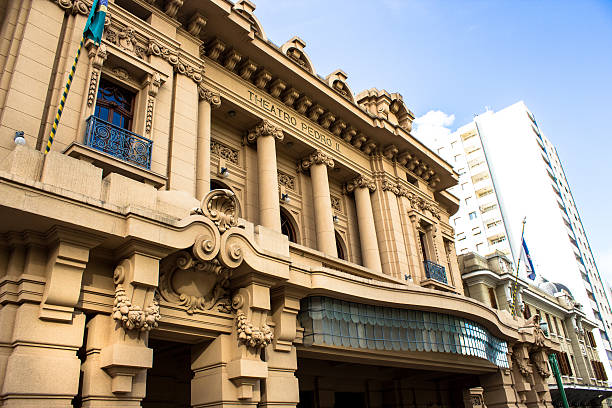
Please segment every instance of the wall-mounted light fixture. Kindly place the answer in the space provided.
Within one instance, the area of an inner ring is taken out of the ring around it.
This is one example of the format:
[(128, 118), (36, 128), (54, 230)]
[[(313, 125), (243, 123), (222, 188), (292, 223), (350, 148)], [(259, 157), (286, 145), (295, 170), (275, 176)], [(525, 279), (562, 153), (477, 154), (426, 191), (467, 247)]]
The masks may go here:
[(220, 159), (219, 161), (218, 168), (218, 174), (223, 178), (227, 178), (230, 176), (230, 172), (224, 159)]
[(14, 139), (14, 143), (17, 145), (26, 145), (26, 140), (24, 136), (24, 131), (16, 131), (15, 134)]
[(336, 222), (336, 225), (339, 221), (339, 217), (337, 215), (333, 215), (332, 219), (335, 224)]
[(287, 193), (283, 193), (282, 195), (281, 193), (281, 200), (285, 202), (285, 203), (289, 203), (291, 200), (291, 199)]
[(279, 185), (279, 193), (280, 201), (284, 202), (285, 203), (289, 203), (291, 200), (288, 193), (287, 194), (285, 186)]

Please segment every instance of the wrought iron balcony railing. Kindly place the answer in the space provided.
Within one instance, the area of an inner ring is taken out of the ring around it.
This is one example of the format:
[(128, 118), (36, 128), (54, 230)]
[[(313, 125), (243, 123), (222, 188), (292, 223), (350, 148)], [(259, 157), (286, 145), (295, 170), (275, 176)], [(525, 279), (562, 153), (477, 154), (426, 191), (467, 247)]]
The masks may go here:
[(94, 116), (90, 116), (87, 120), (86, 136), (85, 141), (86, 145), (111, 155), (122, 160), (146, 169), (150, 169), (152, 148), (153, 141), (143, 137), (128, 130), (121, 128)]
[(433, 262), (428, 260), (424, 260), (424, 265), (427, 278), (435, 280), (443, 283), (448, 284), (447, 278), (444, 267)]

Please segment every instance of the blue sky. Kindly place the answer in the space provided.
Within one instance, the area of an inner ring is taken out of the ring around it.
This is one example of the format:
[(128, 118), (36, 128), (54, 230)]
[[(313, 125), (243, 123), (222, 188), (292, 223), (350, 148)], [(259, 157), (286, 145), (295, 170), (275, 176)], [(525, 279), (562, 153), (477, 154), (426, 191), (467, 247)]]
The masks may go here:
[(325, 76), (339, 67), (347, 73), (349, 85), (355, 93), (374, 87), (401, 93), (408, 107), (419, 117), (430, 111), (440, 111), (441, 124), (453, 130), (470, 121), (474, 114), (482, 113), (486, 106), (496, 111), (523, 99), (534, 114), (541, 128), (557, 148), (601, 273), (612, 282), (612, 218), (611, 214), (612, 134), (610, 124), (612, 117), (612, 1), (465, 0), (461, 1), (412, 0), (354, 1), (284, 0), (256, 0), (256, 13), (270, 41), (280, 45), (296, 34), (306, 42), (306, 51), (314, 63), (317, 73)]

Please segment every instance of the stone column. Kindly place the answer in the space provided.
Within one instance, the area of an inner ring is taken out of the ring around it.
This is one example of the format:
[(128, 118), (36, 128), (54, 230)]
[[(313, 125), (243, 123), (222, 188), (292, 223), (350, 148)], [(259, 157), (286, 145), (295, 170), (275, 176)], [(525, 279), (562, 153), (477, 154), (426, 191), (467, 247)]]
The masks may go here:
[(380, 273), (382, 273), (381, 261), (376, 232), (370, 196), (370, 192), (376, 191), (376, 186), (374, 182), (363, 177), (359, 177), (346, 184), (346, 191), (349, 193), (354, 192), (362, 256), (364, 266)]
[(298, 166), (302, 172), (310, 169), (313, 194), (317, 243), (318, 250), (326, 254), (334, 257), (338, 256), (336, 244), (335, 232), (329, 187), (327, 167), (334, 168), (334, 162), (331, 158), (321, 151), (316, 151), (305, 159), (301, 160)]
[(196, 198), (201, 201), (210, 189), (210, 161), (211, 155), (210, 151), (211, 139), (211, 108), (215, 108), (219, 107), (221, 102), (219, 94), (208, 89), (201, 85), (198, 88), (199, 95), (198, 114), (197, 152), (196, 166)]
[(276, 156), (275, 139), (282, 140), (284, 136), (282, 130), (266, 120), (262, 120), (259, 124), (248, 133), (247, 138), (248, 142), (252, 143), (256, 141), (257, 145), (258, 179), (259, 215), (260, 215), (259, 224), (274, 231), (281, 232), (280, 219), (280, 210), (278, 182), (277, 160)]

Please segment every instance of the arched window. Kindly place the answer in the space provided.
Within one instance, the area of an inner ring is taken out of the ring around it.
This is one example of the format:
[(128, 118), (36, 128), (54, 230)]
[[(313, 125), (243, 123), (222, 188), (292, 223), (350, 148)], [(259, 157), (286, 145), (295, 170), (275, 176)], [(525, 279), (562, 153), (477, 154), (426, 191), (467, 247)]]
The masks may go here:
[(346, 253), (346, 252), (343, 241), (338, 232), (335, 232), (336, 247), (338, 255), (338, 258), (343, 260), (347, 260)]
[(103, 78), (100, 81), (97, 97), (95, 111), (94, 115), (99, 118), (114, 125), (124, 129), (131, 130), (133, 115), (133, 107), (135, 96), (133, 92), (119, 86)]
[(280, 212), (281, 230), (282, 234), (286, 235), (290, 242), (297, 243), (297, 238), (295, 228), (290, 217), (285, 209), (281, 208)]

